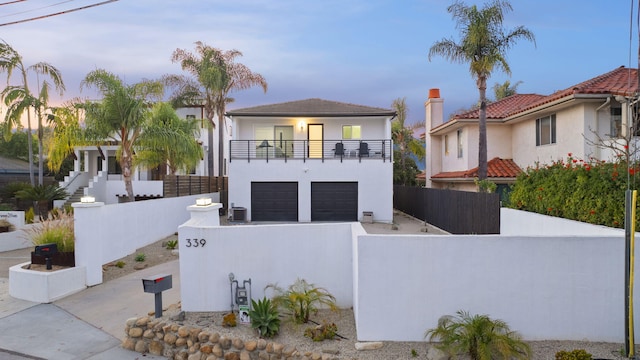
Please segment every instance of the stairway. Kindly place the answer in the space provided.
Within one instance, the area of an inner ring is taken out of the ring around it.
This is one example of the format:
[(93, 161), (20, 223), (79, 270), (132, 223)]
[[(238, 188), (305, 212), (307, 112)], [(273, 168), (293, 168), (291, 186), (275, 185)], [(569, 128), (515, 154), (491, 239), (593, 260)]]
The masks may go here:
[(76, 202), (80, 202), (82, 197), (84, 196), (84, 189), (87, 187), (80, 187), (69, 197), (63, 205), (63, 209), (64, 208), (71, 205), (72, 203)]

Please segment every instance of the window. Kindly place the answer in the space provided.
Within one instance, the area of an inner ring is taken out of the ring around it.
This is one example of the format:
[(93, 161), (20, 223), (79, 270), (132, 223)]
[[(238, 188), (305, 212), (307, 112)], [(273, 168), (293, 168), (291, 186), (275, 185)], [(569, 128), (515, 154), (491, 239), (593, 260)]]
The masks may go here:
[(444, 137), (444, 141), (445, 155), (449, 155), (449, 148), (448, 135), (445, 135)]
[(556, 144), (556, 118), (555, 114), (549, 116), (537, 119), (536, 120), (536, 146), (552, 144)]
[(463, 156), (463, 146), (462, 133), (462, 129), (458, 129), (460, 130), (457, 130), (457, 156), (458, 158), (462, 158)]
[(117, 161), (115, 156), (109, 156), (108, 159), (108, 174), (122, 174), (122, 170), (118, 161)]
[(345, 139), (360, 139), (361, 137), (361, 126), (345, 125), (342, 130), (342, 138)]
[(610, 107), (610, 137), (618, 137), (622, 136), (622, 107)]

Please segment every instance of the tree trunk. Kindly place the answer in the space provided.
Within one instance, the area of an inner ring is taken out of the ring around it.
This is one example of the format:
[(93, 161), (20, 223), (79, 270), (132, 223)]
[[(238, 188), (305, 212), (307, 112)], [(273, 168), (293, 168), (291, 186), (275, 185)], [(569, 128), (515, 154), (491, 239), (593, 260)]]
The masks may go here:
[(481, 76), (478, 81), (478, 86), (480, 97), (479, 126), (479, 138), (478, 161), (478, 179), (483, 180), (487, 178), (487, 145), (486, 112), (486, 77)]
[(27, 109), (27, 117), (28, 127), (27, 125), (28, 130), (27, 134), (28, 148), (28, 155), (30, 182), (32, 187), (35, 186), (35, 181), (33, 165), (33, 152), (32, 135), (31, 120), (30, 111), (31, 110)]
[(224, 109), (220, 109), (218, 116), (219, 120), (218, 121), (218, 153), (219, 151), (218, 158), (218, 176), (223, 178), (224, 174)]
[(38, 169), (39, 172), (38, 177), (38, 183), (41, 187), (43, 184), (43, 170), (44, 172), (43, 165), (44, 160), (43, 157), (43, 133), (42, 124), (40, 120), (39, 122), (38, 135), (38, 156), (39, 154)]
[(215, 127), (212, 120), (209, 121), (208, 132), (208, 139), (207, 162), (207, 175), (210, 176), (214, 176), (214, 159), (213, 142), (214, 136), (213, 132)]
[(125, 187), (128, 197), (130, 202), (135, 202), (135, 197), (133, 192), (132, 181), (132, 159), (128, 149), (123, 148), (121, 158), (121, 165)]

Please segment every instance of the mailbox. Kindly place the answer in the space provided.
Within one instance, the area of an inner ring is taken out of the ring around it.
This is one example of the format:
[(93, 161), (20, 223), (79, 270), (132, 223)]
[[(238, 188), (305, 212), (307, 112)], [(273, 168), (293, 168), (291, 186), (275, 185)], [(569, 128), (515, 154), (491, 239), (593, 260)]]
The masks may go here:
[(35, 246), (34, 252), (36, 256), (37, 255), (46, 257), (50, 257), (58, 253), (57, 247), (57, 243), (48, 243), (50, 244), (46, 244)]
[(160, 293), (163, 291), (168, 290), (172, 288), (172, 275), (156, 275), (149, 278), (142, 279), (143, 284), (144, 292), (149, 293)]
[(52, 259), (53, 255), (57, 254), (58, 252), (56, 243), (49, 243), (47, 244), (35, 246), (34, 253), (36, 255), (45, 257), (47, 271), (52, 269)]

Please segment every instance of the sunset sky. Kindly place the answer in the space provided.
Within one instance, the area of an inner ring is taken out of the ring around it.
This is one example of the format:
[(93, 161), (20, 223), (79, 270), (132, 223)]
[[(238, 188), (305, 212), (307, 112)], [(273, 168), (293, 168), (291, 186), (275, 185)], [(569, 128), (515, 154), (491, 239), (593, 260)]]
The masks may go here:
[[(8, 0), (0, 1), (0, 36), (21, 54), (26, 65), (44, 61), (60, 68), (68, 90), (60, 100), (77, 96), (96, 97), (89, 91), (80, 92), (79, 82), (90, 71), (101, 67), (118, 75), (130, 84), (145, 78), (153, 79), (169, 73), (183, 73), (178, 64), (171, 63), (170, 55), (177, 48), (193, 50), (195, 40), (224, 50), (237, 49), (245, 55), (238, 60), (266, 78), (270, 88), (266, 94), (257, 89), (232, 94), (236, 100), (228, 109), (312, 98), (317, 98), (387, 108), (395, 98), (406, 97), (409, 108), (409, 122), (424, 121), (424, 103), (430, 88), (439, 88), (448, 114), (477, 102), (478, 94), (466, 64), (450, 64), (444, 58), (427, 59), (428, 50), (433, 43), (444, 38), (459, 39), (459, 33), (447, 9), (451, 0), (233, 0), (122, 0), (56, 16), (10, 25), (5, 24), (95, 4), (102, 0), (27, 0), (14, 3)], [(522, 81), (517, 92), (548, 94), (622, 66), (638, 67), (638, 31), (630, 1), (559, 0), (513, 1), (513, 12), (506, 14), (505, 27), (510, 30), (519, 25), (526, 26), (536, 35), (537, 45), (522, 40), (510, 50), (507, 58), (512, 70), (511, 83)], [(489, 87), (509, 79), (502, 73), (497, 73), (488, 81)], [(481, 6), (485, 1), (466, 1)]]

